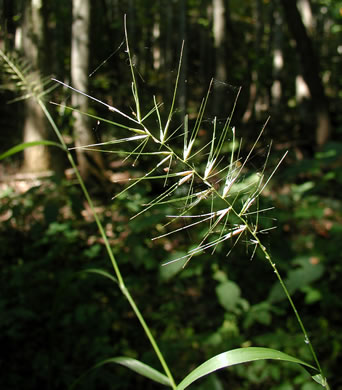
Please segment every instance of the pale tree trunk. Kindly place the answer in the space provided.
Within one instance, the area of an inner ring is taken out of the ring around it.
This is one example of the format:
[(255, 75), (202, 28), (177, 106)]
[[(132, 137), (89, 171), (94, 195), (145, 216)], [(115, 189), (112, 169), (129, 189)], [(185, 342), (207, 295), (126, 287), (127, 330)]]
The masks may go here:
[(251, 77), (249, 89), (249, 98), (247, 106), (244, 114), (242, 118), (242, 123), (247, 123), (255, 118), (255, 114), (259, 114), (257, 115), (260, 116), (261, 109), (264, 105), (262, 97), (260, 94), (260, 90), (258, 87), (259, 72), (260, 72), (259, 58), (263, 55), (261, 48), (262, 48), (262, 41), (264, 33), (264, 26), (265, 22), (264, 17), (262, 11), (262, 4), (260, 0), (258, 0), (254, 2), (253, 13), (253, 17), (255, 20), (255, 32), (254, 47), (256, 60), (252, 63), (251, 70)]
[(310, 2), (310, 0), (298, 0), (297, 5), (302, 18), (302, 21), (306, 28), (308, 33), (310, 34), (313, 32), (314, 26), (314, 20)]
[(160, 69), (161, 63), (161, 57), (160, 36), (161, 33), (160, 28), (160, 15), (159, 8), (157, 12), (155, 12), (155, 16), (152, 35), (153, 35), (153, 69), (157, 71), (161, 70)]
[[(312, 115), (312, 108), (310, 108), (308, 103), (310, 100), (310, 90), (308, 86), (306, 81), (301, 73), (296, 76), (295, 82), (296, 92), (296, 101), (299, 108), (299, 112), (301, 119), (303, 123), (309, 122)], [(298, 0), (297, 5), (299, 11), (301, 15), (302, 21), (307, 31), (307, 32), (312, 31), (313, 27), (313, 17), (309, 0)]]
[(322, 82), (319, 75), (319, 69), (318, 60), (314, 51), (311, 40), (308, 34), (297, 7), (296, 0), (281, 0), (282, 2), (289, 29), (293, 36), (297, 46), (297, 50), (299, 55), (302, 69), (302, 74), (310, 92), (310, 96), (314, 109), (314, 113), (316, 121), (316, 145), (320, 148), (326, 143), (330, 136), (331, 130), (331, 124), (327, 98), (326, 98)]
[[(227, 82), (227, 71), (226, 66), (224, 45), (224, 41), (226, 32), (225, 13), (225, 9), (224, 0), (213, 0), (212, 5), (213, 27), (213, 35), (215, 55), (215, 78), (220, 82)], [(213, 98), (213, 114), (218, 114), (223, 111), (224, 105), (224, 101), (223, 96), (224, 92), (222, 87), (224, 84), (217, 83)]]
[(283, 19), (277, 5), (274, 10), (274, 19), (273, 44), (273, 81), (271, 89), (271, 99), (273, 110), (273, 112), (280, 112), (280, 105), (282, 97), (282, 74), (284, 66), (283, 45)]
[[(72, 86), (77, 89), (86, 93), (88, 92), (89, 45), (90, 4), (90, 0), (73, 0), (72, 15), (73, 13), (72, 32), (71, 57), (71, 78)], [(101, 177), (101, 171), (103, 167), (103, 162), (100, 153), (90, 152), (86, 152), (81, 149), (76, 149), (78, 165), (82, 176), (84, 180), (89, 180), (90, 176)], [(75, 146), (78, 147), (97, 143), (92, 130), (90, 122), (87, 116), (74, 110), (74, 128)], [(82, 112), (87, 112), (89, 99), (85, 96), (79, 93), (73, 92), (72, 97), (72, 106)]]
[(214, 45), (216, 57), (215, 76), (218, 80), (225, 82), (227, 77), (224, 48), (225, 26), (225, 8), (223, 0), (213, 0), (213, 29)]
[[(32, 75), (39, 83), (39, 76), (38, 69), (44, 73), (44, 57), (46, 52), (44, 42), (44, 31), (43, 4), (43, 0), (28, 0), (25, 5), (20, 46), (29, 62), (36, 71), (36, 75)], [(48, 124), (44, 115), (40, 107), (34, 99), (35, 98), (31, 98), (25, 101), (25, 115), (23, 133), (24, 142), (40, 141), (49, 137)], [(23, 170), (31, 172), (39, 172), (48, 170), (50, 166), (50, 152), (46, 146), (36, 146), (25, 149), (24, 154)]]
[(186, 40), (187, 34), (187, 4), (186, 0), (180, 0), (179, 5), (179, 26), (181, 39), (185, 42), (183, 52), (182, 63), (179, 80), (178, 101), (180, 111), (185, 114), (187, 107), (187, 87), (186, 83), (187, 73), (187, 44)]

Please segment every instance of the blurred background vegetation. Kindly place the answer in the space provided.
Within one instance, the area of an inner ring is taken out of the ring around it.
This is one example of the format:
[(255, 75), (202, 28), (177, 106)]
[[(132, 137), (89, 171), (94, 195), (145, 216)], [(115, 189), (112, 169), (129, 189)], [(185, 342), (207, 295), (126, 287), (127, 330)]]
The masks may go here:
[[(127, 15), (128, 32), (144, 113), (152, 109), (154, 96), (170, 105), (182, 41), (185, 45), (174, 129), (180, 124), (186, 112), (192, 121), (212, 76), (214, 87), (201, 134), (204, 143), (212, 138), (209, 133), (215, 115), (221, 122), (230, 114), (235, 98), (242, 87), (232, 123), (244, 141), (240, 156), (246, 156), (267, 118), (272, 116), (249, 164), (252, 173), (262, 170), (270, 141), (273, 146), (267, 169), (272, 170), (286, 149), (290, 153), (260, 199), (260, 209), (275, 206), (259, 222), (266, 229), (275, 226), (264, 238), (300, 310), (332, 389), (342, 389), (340, 374), (342, 339), (341, 331), (342, 175), (342, 74), (342, 1), (336, 0), (152, 0), (82, 0), (1, 0), (0, 5), (0, 46), (21, 64), (38, 84), (44, 76), (52, 76), (128, 113), (132, 112), (131, 76), (124, 44), (123, 14)], [(136, 319), (117, 289), (99, 276), (78, 273), (87, 267), (110, 268), (97, 228), (64, 156), (54, 149), (35, 147), (5, 159), (0, 167), (0, 345), (1, 389), (65, 389), (75, 378), (101, 359), (121, 355), (135, 357), (158, 368), (158, 363)], [(177, 380), (203, 361), (217, 353), (241, 346), (264, 346), (281, 350), (305, 360), (310, 358), (304, 339), (271, 270), (258, 252), (253, 259), (247, 243), (238, 244), (227, 258), (228, 247), (193, 259), (184, 271), (176, 275), (159, 266), (166, 260), (182, 255), (194, 236), (175, 235), (170, 239), (152, 241), (166, 212), (161, 207), (133, 220), (129, 218), (162, 189), (148, 184), (136, 186), (133, 192), (112, 202), (111, 198), (124, 187), (119, 180), (149, 170), (153, 163), (144, 158), (135, 166), (116, 155), (97, 156), (77, 153), (79, 166), (93, 196), (129, 288), (154, 332)], [(122, 130), (101, 120), (80, 118), (62, 106), (50, 105), (50, 101), (76, 107), (103, 118), (116, 120), (116, 116), (104, 106), (88, 99), (79, 99), (69, 90), (58, 88), (44, 97), (69, 147), (124, 137)], [(20, 87), (2, 64), (0, 104), (0, 153), (21, 142), (54, 138), (33, 99), (16, 101)], [(267, 362), (258, 362), (222, 371), (192, 386), (196, 389), (317, 389), (306, 372), (290, 365)], [(79, 389), (152, 389), (158, 386), (120, 367), (106, 366), (91, 374), (79, 385)], [(158, 131), (158, 123), (150, 122), (150, 128)], [(200, 229), (190, 234), (201, 236)]]

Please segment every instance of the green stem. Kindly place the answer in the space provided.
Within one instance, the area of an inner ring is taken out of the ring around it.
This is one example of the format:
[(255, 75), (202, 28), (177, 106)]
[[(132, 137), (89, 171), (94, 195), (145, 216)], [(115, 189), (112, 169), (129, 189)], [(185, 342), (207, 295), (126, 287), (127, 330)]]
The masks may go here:
[(162, 366), (171, 383), (172, 388), (174, 389), (177, 387), (175, 382), (162, 354), (151, 332), (135, 302), (129, 292), (125, 286), (120, 286), (122, 292), (125, 296), (129, 302), (133, 310), (144, 330), (156, 354), (157, 355)]
[[(288, 300), (297, 320), (302, 331), (304, 336), (304, 340), (306, 344), (308, 344), (311, 353), (318, 369), (323, 378), (325, 377), (316, 354), (310, 339), (296, 307), (286, 286), (280, 274), (279, 273), (275, 263), (273, 262), (271, 257), (266, 248), (261, 242), (255, 231), (250, 227), (246, 220), (240, 216), (240, 219), (247, 228), (247, 229), (252, 236), (258, 246), (264, 254), (265, 257), (273, 269), (284, 292)], [(329, 388), (328, 385), (325, 387)]]
[(38, 100), (40, 105), (59, 139), (62, 144), (67, 156), (70, 163), (75, 172), (77, 179), (88, 202), (94, 216), (95, 220), (105, 244), (106, 249), (111, 261), (115, 273), (118, 280), (119, 286), (124, 284), (122, 276), (118, 266), (114, 255), (111, 249), (109, 242), (102, 225), (101, 221), (100, 221), (91, 198), (89, 194), (75, 162), (64, 141), (54, 121), (43, 102), (39, 98)]
[[(324, 380), (326, 378), (321, 367), (315, 351), (313, 347), (310, 339), (296, 307), (284, 282), (276, 266), (266, 248), (261, 242), (256, 232), (248, 223), (240, 213), (239, 213), (232, 207), (231, 210), (235, 215), (247, 229), (253, 238), (256, 245), (261, 249), (270, 265), (271, 265), (286, 296), (294, 313), (301, 330), (304, 336), (304, 341), (308, 346), (316, 365), (319, 372)], [(214, 192), (221, 200), (225, 202), (230, 206), (232, 206), (216, 189), (212, 187)], [(195, 173), (200, 180), (204, 182), (205, 181), (202, 176), (195, 172)], [(174, 156), (187, 165), (189, 164), (176, 155)], [(328, 390), (329, 388), (327, 381), (325, 386)]]
[[(287, 298), (295, 314), (297, 320), (302, 331), (304, 335), (304, 340), (308, 345), (314, 360), (322, 376), (323, 374), (321, 367), (316, 354), (313, 348), (312, 344), (305, 327), (303, 323), (296, 307), (281, 276), (280, 275), (275, 264), (272, 261), (269, 254), (265, 247), (261, 244), (259, 240), (258, 244), (267, 259), (272, 267)], [(258, 239), (255, 235), (254, 238)]]
[(76, 174), (77, 179), (88, 202), (105, 245), (106, 250), (111, 262), (121, 291), (128, 301), (142, 326), (166, 374), (170, 381), (172, 388), (176, 389), (176, 384), (165, 360), (159, 348), (157, 343), (143, 317), (134, 300), (126, 287), (118, 265), (105, 232), (102, 224), (95, 209), (94, 205), (83, 180), (80, 174), (76, 164), (69, 150), (68, 149), (60, 132), (49, 112), (41, 99), (37, 98), (39, 104), (55, 132), (67, 155), (69, 161)]

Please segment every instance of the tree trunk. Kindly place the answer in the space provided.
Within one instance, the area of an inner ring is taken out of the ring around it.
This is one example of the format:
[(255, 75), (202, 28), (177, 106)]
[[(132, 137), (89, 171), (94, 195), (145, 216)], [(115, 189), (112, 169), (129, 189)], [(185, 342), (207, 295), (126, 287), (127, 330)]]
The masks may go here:
[(213, 0), (213, 30), (214, 44), (216, 55), (215, 77), (219, 80), (225, 82), (227, 76), (224, 49), (225, 25), (225, 8), (223, 0)]
[[(213, 18), (213, 33), (215, 56), (215, 78), (220, 82), (227, 82), (227, 75), (225, 49), (224, 44), (226, 32), (225, 17), (225, 9), (224, 0), (213, 0), (212, 4)], [(225, 111), (226, 107), (224, 107), (225, 100), (223, 99), (224, 93), (224, 84), (218, 83), (214, 84), (213, 107), (212, 114), (217, 115)]]
[(180, 72), (179, 80), (178, 99), (179, 108), (181, 113), (185, 114), (187, 107), (187, 87), (186, 83), (187, 73), (187, 52), (188, 52), (186, 39), (187, 35), (187, 4), (186, 0), (180, 0), (179, 5), (179, 27), (181, 39), (185, 42), (183, 51), (182, 64)]
[(162, 3), (163, 11), (163, 17), (166, 18), (165, 27), (165, 37), (163, 46), (164, 50), (163, 52), (164, 64), (166, 74), (165, 79), (165, 86), (163, 92), (163, 100), (169, 102), (172, 98), (172, 84), (173, 82), (171, 70), (173, 58), (173, 48), (174, 25), (173, 8), (173, 4), (168, 0), (164, 0)]
[(160, 4), (158, 4), (159, 6), (157, 10), (154, 14), (154, 18), (153, 31), (152, 33), (153, 37), (153, 68), (155, 71), (159, 71), (160, 69), (162, 59), (161, 56), (161, 52), (160, 37), (161, 33), (160, 20), (161, 19), (160, 14)]
[(329, 112), (327, 99), (325, 95), (323, 85), (319, 75), (319, 71), (318, 60), (313, 49), (312, 43), (309, 37), (304, 25), (297, 7), (296, 0), (281, 0), (282, 2), (289, 29), (296, 42), (297, 48), (301, 63), (303, 77), (307, 84), (311, 95), (311, 100), (315, 110), (316, 122), (316, 144), (319, 148), (326, 143), (330, 136), (331, 130), (330, 114)]
[[(36, 73), (32, 79), (35, 78), (35, 82), (39, 83), (40, 75), (38, 69), (44, 74), (45, 64), (45, 52), (43, 7), (42, 0), (31, 0), (26, 2), (24, 10), (24, 15), (22, 27), (22, 39), (21, 44), (24, 54), (34, 69), (36, 69)], [(47, 121), (40, 107), (33, 98), (29, 98), (25, 103), (25, 115), (23, 131), (24, 142), (41, 141), (39, 140), (47, 139), (49, 134)], [(48, 170), (50, 166), (50, 154), (49, 149), (45, 146), (36, 146), (25, 149), (24, 154), (24, 160), (22, 169), (25, 171), (36, 172)]]
[[(73, 7), (72, 12), (73, 16), (72, 29), (71, 60), (71, 78), (72, 86), (77, 89), (86, 93), (88, 92), (89, 45), (90, 4), (90, 0), (73, 0)], [(84, 180), (88, 180), (91, 176), (100, 177), (103, 166), (102, 158), (100, 153), (90, 152), (86, 152), (79, 148), (80, 147), (96, 143), (96, 140), (92, 132), (91, 125), (88, 117), (78, 112), (74, 111), (74, 131), (76, 151), (78, 163), (81, 175)], [(89, 99), (85, 96), (81, 94), (73, 92), (72, 97), (72, 106), (82, 112), (87, 112)]]
[(271, 100), (272, 104), (273, 112), (279, 113), (282, 96), (282, 92), (283, 88), (282, 83), (282, 74), (284, 65), (283, 46), (283, 31), (282, 27), (283, 21), (281, 14), (278, 7), (273, 10), (274, 14), (274, 26), (272, 43), (273, 45), (273, 81), (271, 89)]
[[(258, 0), (254, 3), (253, 12), (253, 17), (255, 21), (255, 36), (254, 43), (255, 59), (249, 67), (251, 68), (250, 72), (251, 76), (249, 88), (249, 97), (247, 106), (242, 118), (242, 123), (247, 123), (255, 119), (255, 114), (259, 114), (257, 115), (260, 116), (260, 108), (262, 100), (261, 92), (259, 86), (259, 75), (261, 72), (260, 59), (263, 55), (262, 48), (262, 41), (263, 39), (265, 22), (262, 10), (263, 5), (260, 0)], [(261, 101), (258, 105), (258, 98)]]

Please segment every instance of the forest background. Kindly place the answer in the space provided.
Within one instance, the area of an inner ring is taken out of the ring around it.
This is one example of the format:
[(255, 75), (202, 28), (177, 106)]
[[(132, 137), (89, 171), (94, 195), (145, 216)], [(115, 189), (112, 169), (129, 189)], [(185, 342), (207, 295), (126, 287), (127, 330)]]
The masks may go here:
[[(12, 56), (41, 89), (43, 80), (56, 87), (53, 77), (129, 114), (134, 106), (131, 90), (131, 75), (125, 50), (123, 19), (126, 14), (129, 39), (141, 94), (142, 105), (147, 112), (153, 105), (153, 97), (170, 104), (183, 40), (185, 41), (177, 100), (176, 129), (187, 112), (191, 123), (213, 77), (213, 87), (200, 135), (206, 143), (213, 121), (222, 122), (231, 114), (235, 99), (239, 95), (232, 121), (239, 138), (243, 139), (240, 155), (246, 156), (266, 121), (270, 119), (243, 175), (262, 171), (272, 140), (272, 148), (265, 170), (271, 172), (286, 150), (288, 155), (261, 196), (259, 209), (273, 208), (259, 222), (265, 229), (265, 240), (298, 306), (333, 389), (342, 388), (339, 372), (341, 361), (341, 275), (342, 93), (342, 0), (245, 0), (76, 1), (2, 0), (0, 4), (1, 32), (1, 49)], [(0, 244), (1, 286), (0, 307), (1, 387), (8, 389), (65, 389), (81, 374), (101, 359), (122, 355), (133, 356), (157, 368), (158, 363), (126, 302), (105, 279), (77, 273), (88, 266), (109, 267), (97, 227), (64, 156), (53, 148), (37, 146), (3, 160), (0, 169)], [(112, 196), (121, 191), (130, 176), (152, 169), (149, 160), (143, 158), (137, 166), (115, 154), (81, 153), (76, 149), (75, 154), (82, 174), (93, 196), (110, 240), (134, 296), (159, 340), (168, 362), (180, 378), (204, 360), (220, 352), (243, 346), (268, 346), (308, 360), (309, 356), (303, 337), (273, 274), (261, 256), (253, 252), (242, 238), (227, 257), (230, 248), (225, 247), (192, 260), (182, 272), (173, 274), (160, 267), (163, 262), (182, 255), (189, 238), (182, 233), (159, 243), (150, 239), (158, 234), (163, 210), (146, 212), (144, 216), (130, 220), (144, 202), (163, 191), (160, 187), (141, 183), (125, 196), (112, 201)], [(79, 115), (65, 107), (71, 106), (107, 120), (115, 120), (115, 114), (105, 106), (59, 86), (43, 97), (70, 148), (123, 137), (122, 129), (98, 119)], [(19, 143), (45, 139), (55, 140), (46, 120), (33, 99), (18, 99), (20, 88), (2, 63), (1, 81), (0, 154)], [(277, 389), (315, 390), (321, 387), (311, 381), (308, 374), (292, 365), (260, 361), (246, 366), (230, 368), (199, 382), (192, 388)], [(104, 366), (78, 385), (83, 389), (105, 389), (158, 388), (152, 383), (118, 366)], [(224, 295), (219, 287), (222, 275), (232, 283)], [(201, 236), (201, 229), (190, 234)]]

